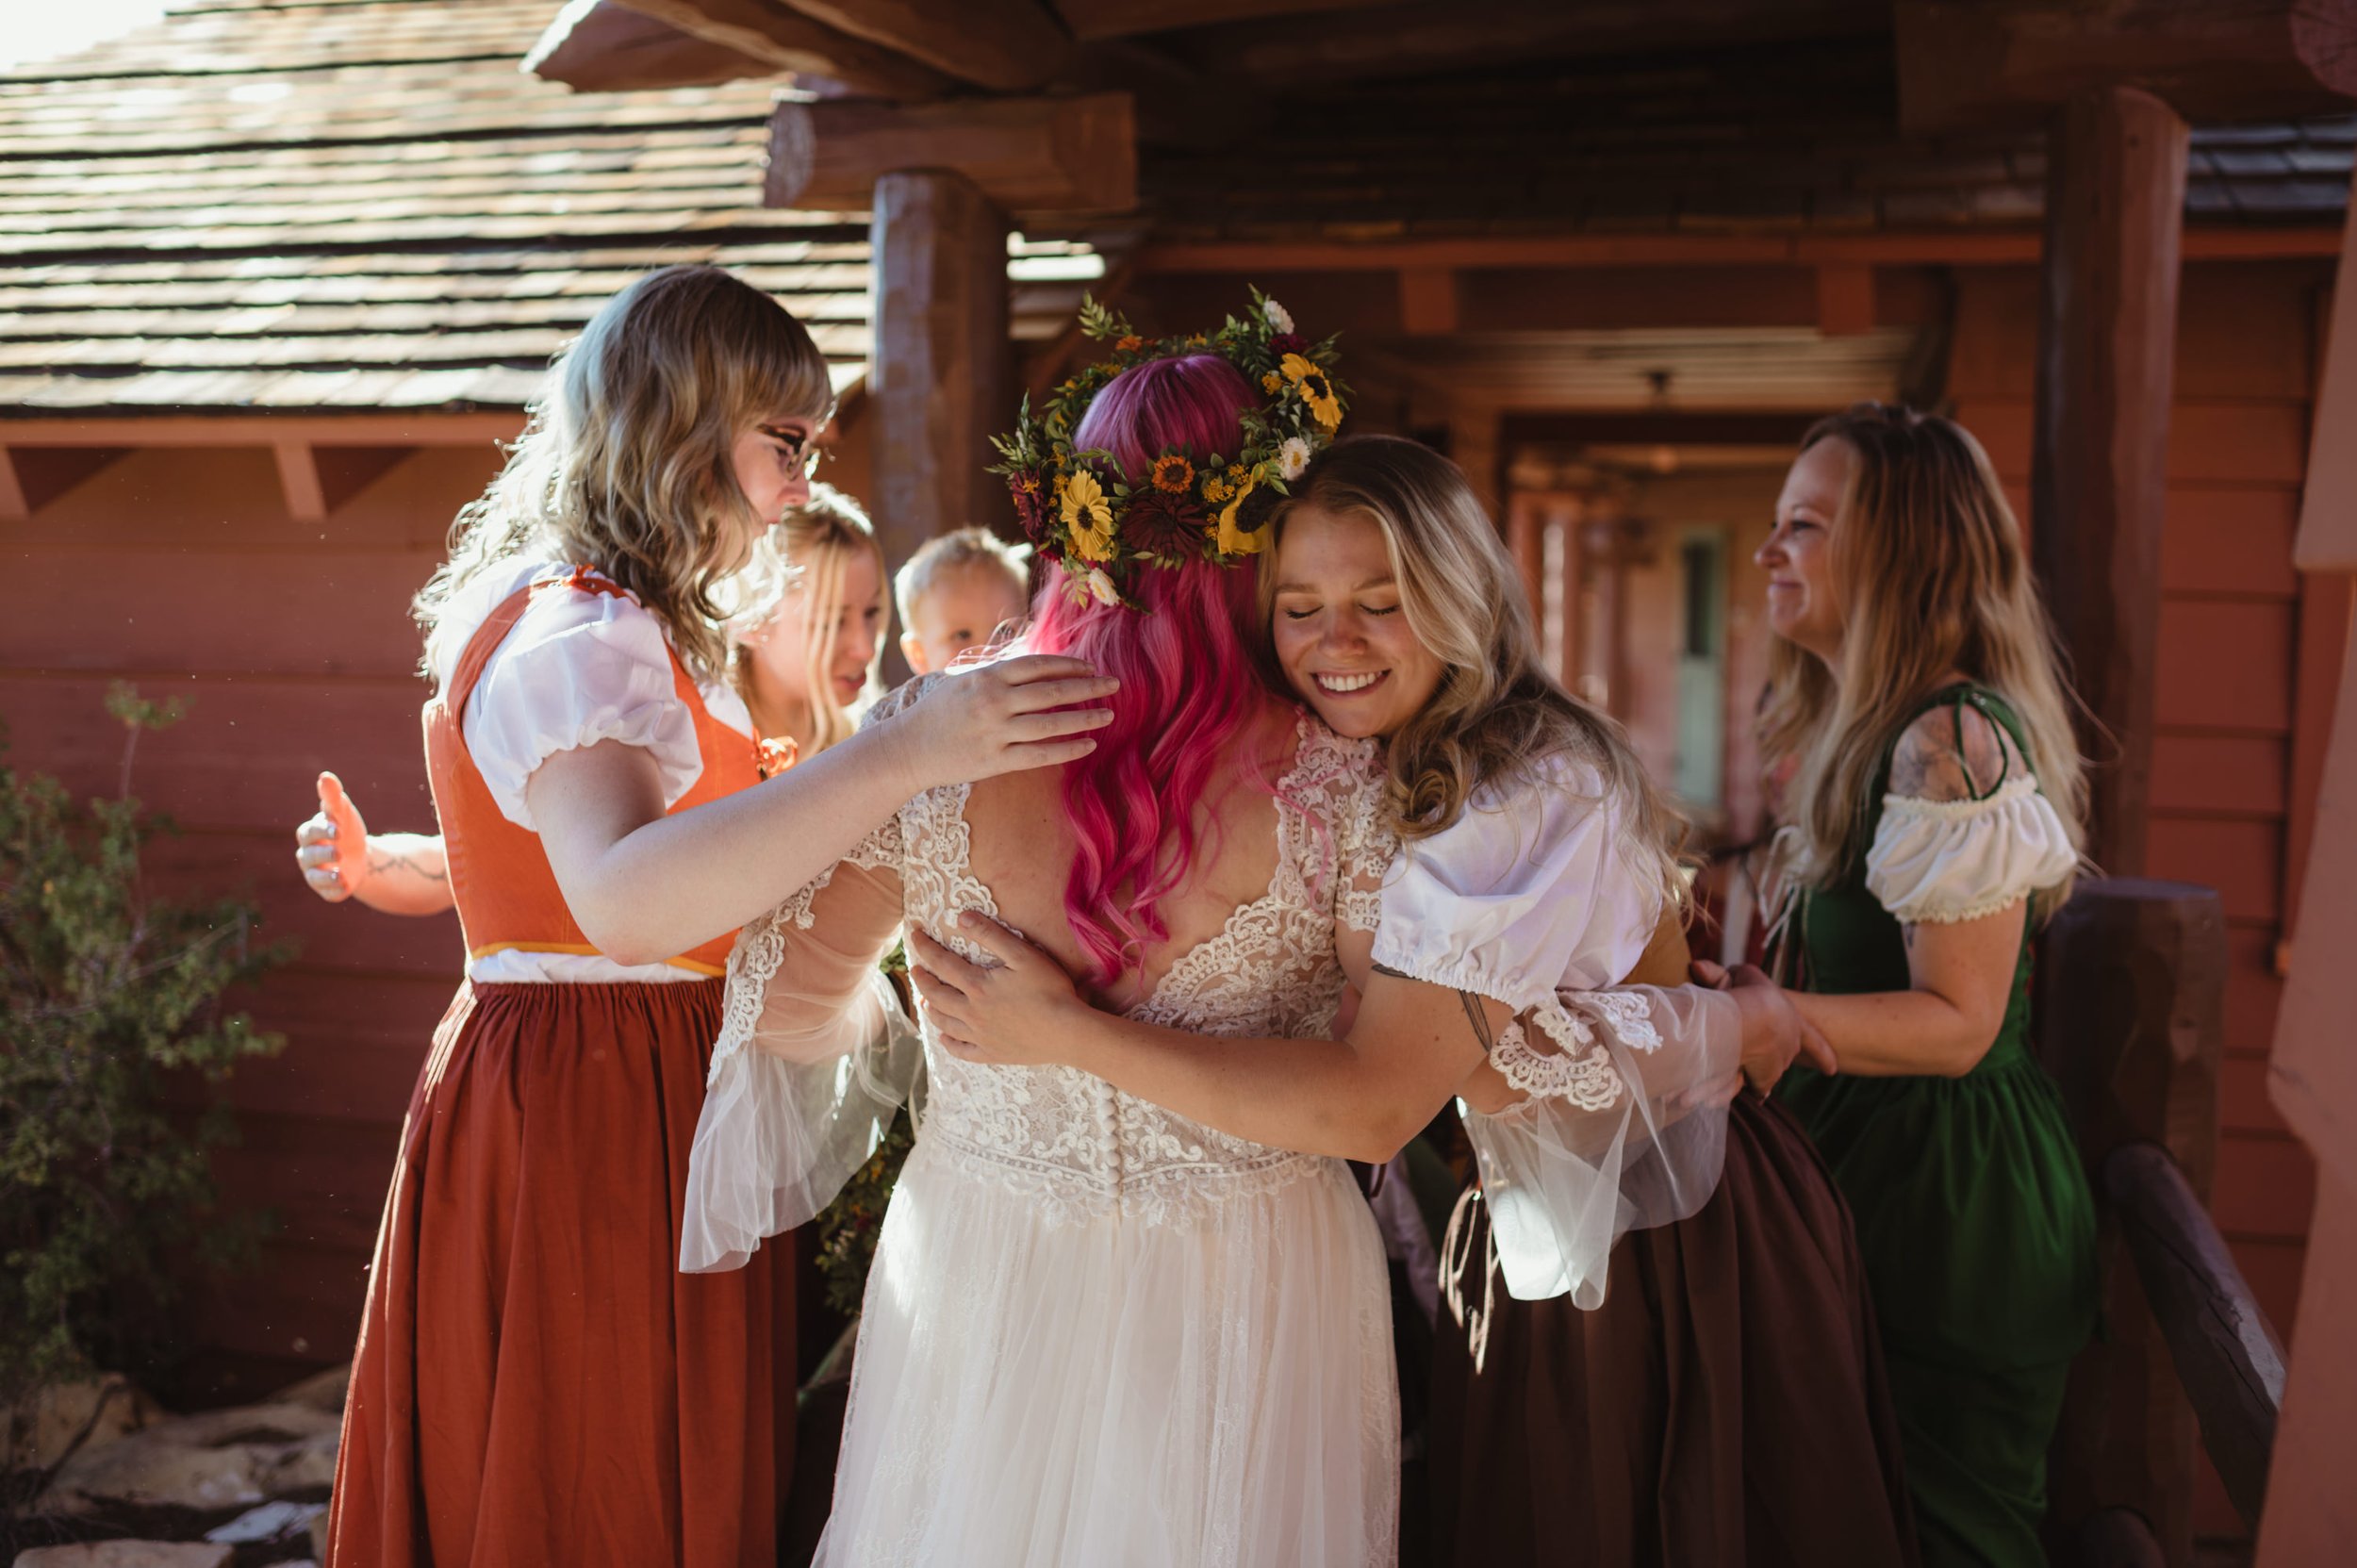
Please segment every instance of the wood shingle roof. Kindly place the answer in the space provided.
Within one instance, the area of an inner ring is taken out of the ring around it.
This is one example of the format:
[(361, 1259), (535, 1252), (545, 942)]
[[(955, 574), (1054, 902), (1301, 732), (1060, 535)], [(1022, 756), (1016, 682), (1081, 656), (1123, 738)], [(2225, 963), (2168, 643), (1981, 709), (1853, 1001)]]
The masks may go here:
[[(768, 114), (781, 81), (580, 95), (518, 69), (552, 12), (549, 0), (187, 0), (160, 22), (72, 57), (0, 71), (0, 416), (184, 410), (414, 410), (519, 406), (554, 350), (630, 276), (670, 261), (725, 264), (793, 307), (848, 384), (861, 373), (869, 346), (868, 233), (865, 215), (765, 209), (759, 205)], [(1014, 262), (1019, 336), (1051, 332), (1102, 265), (1082, 244), (1019, 244)]]

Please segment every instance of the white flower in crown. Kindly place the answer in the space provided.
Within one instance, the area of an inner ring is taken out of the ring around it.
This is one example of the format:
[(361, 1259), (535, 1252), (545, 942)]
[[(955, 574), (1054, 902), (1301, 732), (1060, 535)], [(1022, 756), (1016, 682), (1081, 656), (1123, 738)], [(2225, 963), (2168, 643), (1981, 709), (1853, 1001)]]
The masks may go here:
[(1273, 298), (1264, 301), (1264, 313), (1268, 322), (1275, 331), (1281, 334), (1292, 334), (1295, 332), (1294, 322), (1289, 311)]
[(1309, 465), (1311, 455), (1308, 441), (1299, 436), (1286, 438), (1280, 447), (1278, 456), (1282, 477), (1289, 483), (1299, 479)]
[(1084, 580), (1089, 592), (1098, 603), (1109, 607), (1120, 604), (1120, 592), (1111, 578), (1102, 569), (1092, 568)]

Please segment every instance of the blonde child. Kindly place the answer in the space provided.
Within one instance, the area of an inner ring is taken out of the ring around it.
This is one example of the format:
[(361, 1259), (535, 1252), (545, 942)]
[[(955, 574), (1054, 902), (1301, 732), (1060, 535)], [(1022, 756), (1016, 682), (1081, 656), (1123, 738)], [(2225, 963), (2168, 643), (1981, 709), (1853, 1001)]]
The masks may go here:
[(1030, 577), (1023, 553), (979, 527), (966, 527), (931, 540), (902, 566), (894, 582), (902, 628), (900, 649), (913, 672), (922, 674), (945, 669), (960, 652), (986, 645), (1003, 623), (1019, 620), (1027, 614)]

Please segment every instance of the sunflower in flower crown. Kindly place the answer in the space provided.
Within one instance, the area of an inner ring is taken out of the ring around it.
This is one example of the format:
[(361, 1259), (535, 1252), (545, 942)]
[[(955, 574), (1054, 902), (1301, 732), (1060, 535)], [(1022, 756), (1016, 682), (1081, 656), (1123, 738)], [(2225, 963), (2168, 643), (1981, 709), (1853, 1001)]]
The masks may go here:
[[(1006, 476), (1022, 529), (1041, 553), (1061, 563), (1075, 591), (1135, 608), (1127, 587), (1141, 566), (1174, 567), (1195, 558), (1232, 567), (1264, 547), (1266, 522), (1317, 452), (1329, 444), (1346, 411), (1348, 393), (1335, 376), (1334, 339), (1313, 342), (1298, 334), (1289, 311), (1255, 289), (1251, 312), (1211, 332), (1148, 340), (1117, 313), (1092, 300), (1084, 302), (1080, 322), (1086, 337), (1113, 344), (1113, 355), (1063, 382), (1036, 416), (1026, 398), (1014, 433), (993, 439), (1001, 461), (990, 470)], [(1075, 451), (1071, 438), (1097, 392), (1123, 371), (1156, 359), (1206, 353), (1228, 358), (1265, 401), (1242, 412), (1242, 448), (1233, 454), (1166, 451), (1154, 455), (1144, 476), (1127, 480), (1108, 453)]]

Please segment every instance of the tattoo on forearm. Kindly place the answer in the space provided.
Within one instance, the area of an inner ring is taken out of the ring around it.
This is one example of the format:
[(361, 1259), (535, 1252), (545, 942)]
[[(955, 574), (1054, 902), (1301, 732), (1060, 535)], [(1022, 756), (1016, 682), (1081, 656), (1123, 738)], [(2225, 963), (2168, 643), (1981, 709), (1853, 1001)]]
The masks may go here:
[(397, 868), (406, 870), (421, 880), (437, 883), (447, 881), (446, 868), (432, 868), (406, 853), (378, 853), (371, 854), (369, 865), (371, 875), (380, 875)]

